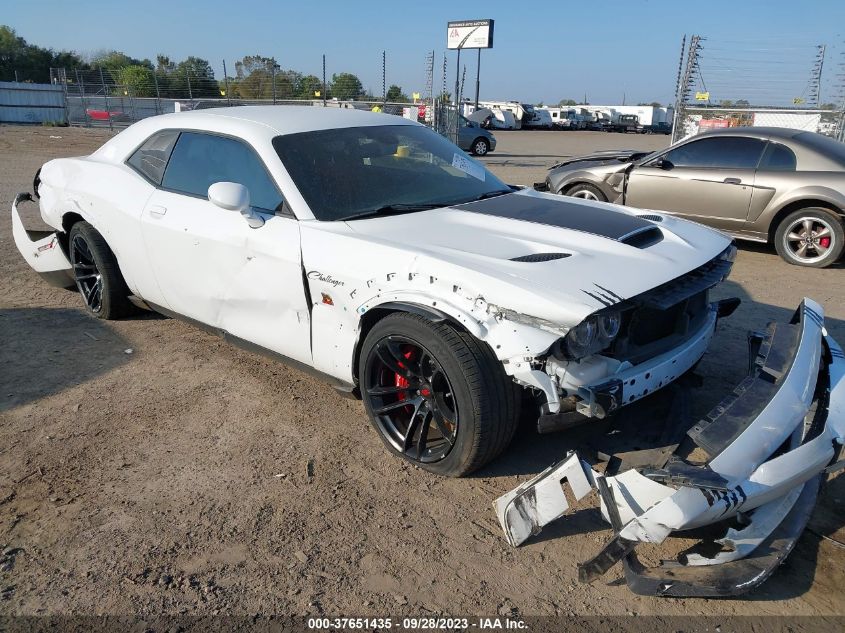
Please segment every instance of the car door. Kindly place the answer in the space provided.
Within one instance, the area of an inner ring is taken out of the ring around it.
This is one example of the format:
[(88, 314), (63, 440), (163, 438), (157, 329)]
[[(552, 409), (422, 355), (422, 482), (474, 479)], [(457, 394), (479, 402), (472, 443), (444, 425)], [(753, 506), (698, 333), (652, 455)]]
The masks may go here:
[(626, 188), (625, 203), (630, 206), (668, 211), (730, 232), (741, 230), (746, 224), (753, 193), (756, 169), (766, 143), (761, 139), (738, 136), (717, 135), (693, 140), (673, 148), (661, 155), (633, 168), (629, 175)]
[[(301, 362), (310, 362), (309, 320), (302, 279), (299, 225), (294, 217), (282, 213), (283, 198), (257, 153), (242, 140), (206, 133), (185, 131), (180, 134), (168, 162), (161, 185), (148, 200), (142, 215), (142, 237), (167, 309), (178, 314)], [(240, 183), (249, 190), (252, 208), (266, 221), (260, 228), (251, 228), (239, 212), (221, 209), (207, 199), (208, 186), (221, 181)]]

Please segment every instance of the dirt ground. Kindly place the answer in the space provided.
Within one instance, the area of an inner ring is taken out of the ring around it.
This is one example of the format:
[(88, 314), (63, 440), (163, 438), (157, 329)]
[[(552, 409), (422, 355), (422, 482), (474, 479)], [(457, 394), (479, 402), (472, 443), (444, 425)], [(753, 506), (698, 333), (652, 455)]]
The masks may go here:
[[(497, 615), (817, 615), (845, 615), (845, 477), (831, 478), (797, 549), (766, 584), (740, 599), (713, 600), (636, 597), (623, 585), (619, 566), (593, 585), (578, 584), (576, 564), (596, 553), (611, 534), (589, 495), (572, 514), (517, 550), (506, 544), (492, 510), (491, 501), (562, 457), (591, 431), (540, 437), (530, 428), (523, 429), (505, 455), (471, 478), (441, 479), (388, 456), (357, 402), (346, 400), (310, 376), (235, 348), (182, 322), (150, 316), (105, 323), (86, 316), (77, 293), (50, 288), (26, 266), (12, 242), (7, 207), (0, 235), (0, 614), (162, 614)], [(721, 327), (700, 368), (705, 386), (694, 391), (693, 412), (704, 414), (742, 377), (746, 363), (746, 331), (789, 316), (805, 294), (825, 304), (830, 332), (845, 341), (845, 289), (842, 267), (811, 271), (785, 265), (769, 247), (742, 246), (733, 276), (718, 294), (743, 298), (743, 305)], [(661, 148), (669, 139), (584, 132), (500, 132), (498, 149), (484, 161), (508, 182), (529, 184), (544, 177), (545, 168), (561, 157), (609, 146)], [(49, 158), (89, 153), (110, 136), (105, 131), (0, 126), (0, 199), (7, 206), (16, 192), (30, 190), (34, 171)]]

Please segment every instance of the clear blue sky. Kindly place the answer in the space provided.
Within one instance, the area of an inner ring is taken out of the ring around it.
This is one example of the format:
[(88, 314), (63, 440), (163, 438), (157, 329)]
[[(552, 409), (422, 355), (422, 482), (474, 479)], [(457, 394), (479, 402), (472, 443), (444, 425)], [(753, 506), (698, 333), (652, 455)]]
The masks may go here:
[[(562, 98), (582, 99), (585, 93), (591, 103), (616, 103), (658, 100), (665, 103), (672, 100), (682, 35), (696, 33), (707, 37), (711, 53), (702, 71), (712, 75), (714, 98), (743, 98), (735, 93), (751, 73), (769, 93), (756, 92), (769, 101), (772, 94), (794, 97), (812, 64), (813, 44), (828, 44), (822, 100), (832, 100), (836, 73), (845, 59), (845, 0), (759, 0), (690, 2), (686, 0), (625, 0), (533, 2), (491, 0), (482, 3), (429, 0), (367, 3), (360, 0), (309, 2), (238, 0), (0, 0), (0, 23), (8, 24), (30, 43), (89, 54), (102, 49), (118, 49), (134, 57), (154, 59), (159, 52), (178, 60), (192, 54), (209, 60), (220, 78), (225, 57), (231, 74), (235, 61), (248, 54), (274, 55), (282, 67), (320, 75), (322, 53), (327, 54), (327, 72), (354, 72), (376, 95), (381, 93), (381, 50), (387, 50), (387, 82), (400, 84), (406, 93), (423, 90), (425, 52), (435, 50), (435, 89), (439, 86), (448, 20), (495, 18), (495, 49), (482, 51), (481, 99), (517, 99), (528, 102), (556, 102)], [(467, 66), (465, 95), (474, 93), (476, 51), (463, 51), (461, 62)], [(448, 52), (448, 85), (451, 92), (455, 79), (455, 51)], [(741, 62), (749, 57), (756, 62), (749, 70)]]

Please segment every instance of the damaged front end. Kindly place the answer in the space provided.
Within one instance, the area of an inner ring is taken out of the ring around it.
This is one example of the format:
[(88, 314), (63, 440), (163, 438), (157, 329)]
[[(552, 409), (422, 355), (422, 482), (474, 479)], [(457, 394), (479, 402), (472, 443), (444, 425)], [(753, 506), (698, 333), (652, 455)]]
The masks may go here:
[(32, 195), (28, 193), (20, 193), (15, 196), (12, 206), (12, 231), (15, 244), (27, 263), (49, 284), (57, 287), (68, 288), (75, 285), (71, 264), (59, 240), (58, 233), (51, 231), (37, 231), (27, 230), (24, 226), (20, 216), (19, 205), (25, 202), (34, 202)]
[[(496, 500), (494, 507), (509, 542), (516, 547), (569, 509), (563, 483), (567, 481), (574, 497), (580, 500), (596, 487), (603, 517), (613, 526), (615, 536), (597, 555), (579, 566), (579, 579), (591, 583), (621, 560), (629, 588), (637, 594), (675, 596), (721, 596), (742, 594), (760, 585), (789, 554), (809, 519), (824, 474), (839, 466), (830, 467), (845, 439), (845, 354), (825, 329), (822, 306), (805, 298), (790, 324), (771, 324), (765, 332), (749, 335), (751, 359), (748, 377), (704, 419), (665, 434), (662, 447), (646, 451), (635, 451), (611, 460), (602, 473), (573, 453), (532, 480)], [(662, 543), (671, 533), (705, 527), (720, 532), (714, 539), (683, 551), (677, 558), (650, 569), (640, 563), (634, 551), (639, 543)]]

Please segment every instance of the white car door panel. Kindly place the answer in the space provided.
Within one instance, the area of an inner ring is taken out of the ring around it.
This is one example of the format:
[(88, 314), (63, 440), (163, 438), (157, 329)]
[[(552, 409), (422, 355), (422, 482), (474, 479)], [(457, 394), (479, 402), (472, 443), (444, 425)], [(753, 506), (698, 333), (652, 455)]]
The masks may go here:
[[(299, 223), (293, 218), (276, 215), (268, 209), (281, 207), (282, 197), (255, 152), (240, 140), (207, 134), (182, 132), (172, 154), (160, 188), (148, 199), (141, 221), (143, 238), (164, 301), (163, 308), (300, 362), (311, 363), (309, 314), (303, 286)], [(238, 182), (248, 188), (254, 209), (265, 220), (263, 226), (251, 228), (241, 213), (220, 208), (206, 198), (208, 187), (216, 182)]]

